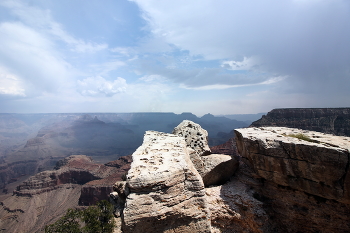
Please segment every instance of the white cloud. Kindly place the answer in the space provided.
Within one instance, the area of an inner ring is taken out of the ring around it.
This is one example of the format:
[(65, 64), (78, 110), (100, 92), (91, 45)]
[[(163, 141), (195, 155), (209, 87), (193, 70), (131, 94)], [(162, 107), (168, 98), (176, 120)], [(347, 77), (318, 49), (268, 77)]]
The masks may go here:
[[(326, 79), (328, 74), (333, 72), (340, 76), (338, 71), (349, 70), (349, 63), (344, 61), (350, 61), (350, 16), (349, 11), (350, 1), (332, 0), (297, 1), (293, 0), (268, 0), (264, 1), (252, 0), (242, 1), (238, 0), (226, 1), (205, 0), (201, 1), (189, 1), (185, 0), (173, 1), (141, 0), (134, 0), (143, 11), (143, 16), (155, 38), (160, 38), (167, 43), (189, 51), (191, 55), (201, 55), (208, 60), (223, 59), (237, 62), (231, 66), (236, 69), (253, 67), (247, 63), (251, 57), (258, 57), (264, 65), (264, 71), (280, 75), (292, 75), (297, 82), (304, 82), (313, 78)], [(241, 63), (236, 61), (243, 57), (247, 57), (248, 61)]]
[(108, 44), (100, 44), (96, 43), (86, 42), (80, 39), (77, 39), (70, 35), (64, 30), (63, 29), (61, 25), (55, 22), (49, 17), (48, 21), (46, 26), (48, 27), (50, 33), (56, 36), (63, 41), (68, 44), (74, 47), (71, 49), (76, 52), (86, 53), (94, 53), (108, 48)]
[(256, 58), (249, 57), (251, 58), (244, 57), (243, 61), (232, 61), (234, 60), (226, 61), (222, 62), (221, 68), (222, 67), (232, 70), (250, 70), (259, 65)]
[(163, 76), (159, 75), (148, 75), (141, 77), (139, 80), (146, 82), (161, 81), (166, 79)]
[(112, 81), (108, 81), (102, 77), (100, 76), (96, 76), (98, 77), (90, 77), (82, 80), (78, 80), (77, 84), (78, 86), (78, 90), (82, 95), (91, 96), (98, 96), (102, 95), (105, 96), (110, 97), (116, 94), (125, 92), (127, 87), (127, 85), (126, 80), (120, 77), (119, 77)]
[(4, 68), (2, 67), (0, 67), (0, 94), (3, 95), (18, 96), (25, 97), (25, 91), (22, 85), (23, 85), (21, 81), (17, 76), (10, 73)]
[(60, 54), (56, 52), (53, 45), (46, 37), (30, 28), (20, 23), (0, 23), (0, 45), (0, 65), (5, 67), (22, 80), (29, 95), (37, 95), (44, 91), (50, 92), (55, 91), (66, 85), (66, 81), (71, 77), (75, 70), (70, 65), (62, 59)]
[(17, 16), (21, 19), (21, 21), (27, 24), (31, 27), (35, 28), (43, 33), (51, 34), (60, 40), (63, 41), (72, 47), (72, 51), (84, 53), (94, 53), (108, 48), (108, 45), (104, 43), (102, 44), (94, 43), (85, 41), (81, 39), (78, 39), (71, 35), (63, 29), (63, 27), (52, 18), (49, 10), (43, 10), (39, 8), (28, 5), (17, 0), (13, 0), (9, 1), (5, 1), (0, 4), (8, 8)]
[(206, 85), (197, 87), (193, 87), (187, 86), (183, 84), (180, 84), (180, 88), (182, 88), (192, 90), (221, 90), (231, 88), (245, 87), (250, 86), (263, 85), (267, 85), (276, 83), (285, 79), (287, 77), (279, 76), (277, 77), (273, 77), (266, 80), (258, 83), (244, 84), (234, 85), (220, 84)]
[(111, 48), (110, 51), (114, 53), (118, 53), (125, 56), (129, 57), (133, 55), (133, 53), (134, 55), (136, 51), (132, 48), (128, 47), (114, 47), (116, 48)]
[(124, 61), (116, 60), (112, 60), (104, 63), (91, 65), (98, 74), (102, 76), (106, 75), (110, 72), (119, 68), (127, 65)]

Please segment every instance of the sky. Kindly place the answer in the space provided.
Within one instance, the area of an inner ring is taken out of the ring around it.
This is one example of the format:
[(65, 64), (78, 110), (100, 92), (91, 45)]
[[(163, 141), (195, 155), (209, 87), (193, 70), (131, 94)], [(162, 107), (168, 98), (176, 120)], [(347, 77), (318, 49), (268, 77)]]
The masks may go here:
[(310, 107), (350, 107), (350, 0), (161, 0), (59, 0), (0, 0), (0, 113), (103, 112), (191, 112), (199, 116), (206, 114), (242, 114), (267, 112), (275, 108)]

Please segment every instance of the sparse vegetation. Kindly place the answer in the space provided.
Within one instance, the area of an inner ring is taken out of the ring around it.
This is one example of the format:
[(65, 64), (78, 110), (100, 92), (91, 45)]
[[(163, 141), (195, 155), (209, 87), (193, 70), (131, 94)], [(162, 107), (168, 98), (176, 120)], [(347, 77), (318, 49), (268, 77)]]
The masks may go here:
[(288, 134), (287, 136), (296, 138), (306, 141), (310, 142), (314, 142), (316, 141), (312, 139), (306, 135), (301, 133), (297, 133), (299, 134)]
[(121, 177), (122, 179), (122, 181), (126, 181), (127, 179), (127, 172), (123, 173)]
[(45, 232), (48, 233), (110, 233), (114, 231), (115, 223), (113, 217), (113, 206), (107, 200), (103, 200), (95, 206), (91, 206), (84, 210), (69, 209), (64, 216), (54, 223), (45, 227)]

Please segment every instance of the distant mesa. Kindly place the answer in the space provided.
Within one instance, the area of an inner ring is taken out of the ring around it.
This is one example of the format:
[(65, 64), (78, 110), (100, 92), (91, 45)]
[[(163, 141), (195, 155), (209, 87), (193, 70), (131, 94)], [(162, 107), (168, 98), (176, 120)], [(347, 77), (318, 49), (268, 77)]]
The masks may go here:
[(251, 124), (252, 127), (273, 126), (287, 127), (296, 128), (321, 132), (342, 136), (350, 136), (350, 108), (287, 108), (283, 109), (274, 109), (266, 114), (267, 115), (256, 121)]

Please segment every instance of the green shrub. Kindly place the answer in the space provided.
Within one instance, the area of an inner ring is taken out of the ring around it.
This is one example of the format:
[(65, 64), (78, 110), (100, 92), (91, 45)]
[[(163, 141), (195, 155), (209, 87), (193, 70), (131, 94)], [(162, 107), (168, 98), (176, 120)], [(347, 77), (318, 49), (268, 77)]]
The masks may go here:
[(114, 206), (105, 200), (103, 200), (95, 206), (91, 206), (84, 210), (77, 210), (69, 209), (64, 216), (54, 223), (45, 227), (45, 232), (48, 233), (112, 233), (115, 225), (113, 213)]

